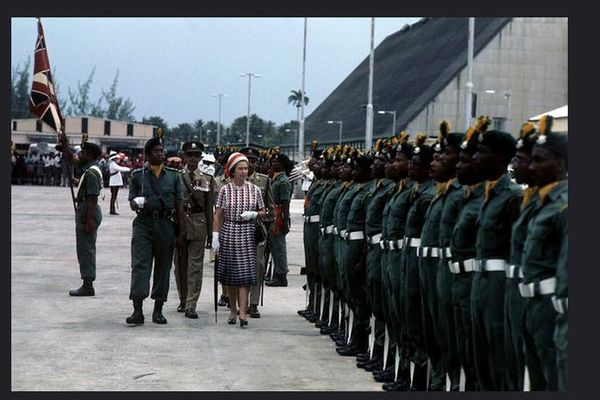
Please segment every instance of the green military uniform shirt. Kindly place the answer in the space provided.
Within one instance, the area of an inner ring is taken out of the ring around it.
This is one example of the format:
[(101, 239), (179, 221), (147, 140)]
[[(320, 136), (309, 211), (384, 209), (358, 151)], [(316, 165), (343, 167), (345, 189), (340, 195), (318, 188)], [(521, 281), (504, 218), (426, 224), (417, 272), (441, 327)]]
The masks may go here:
[(555, 276), (559, 254), (568, 223), (567, 217), (568, 185), (567, 180), (559, 182), (557, 186), (551, 189), (544, 199), (540, 198), (541, 187), (535, 200), (535, 206), (527, 227), (527, 237), (523, 247), (522, 266), (524, 278), (522, 282), (527, 283), (541, 280)]
[[(143, 208), (144, 212), (154, 211), (158, 211), (164, 208), (170, 209), (174, 209), (176, 200), (183, 200), (183, 194), (179, 171), (173, 168), (164, 166), (158, 178), (153, 174), (149, 167), (142, 168), (135, 170), (132, 174), (132, 181), (130, 187), (128, 199), (131, 201), (136, 197), (142, 196), (146, 198), (146, 202)], [(159, 194), (154, 191), (150, 183), (150, 179), (154, 181), (158, 190), (163, 193), (164, 207), (160, 200)]]

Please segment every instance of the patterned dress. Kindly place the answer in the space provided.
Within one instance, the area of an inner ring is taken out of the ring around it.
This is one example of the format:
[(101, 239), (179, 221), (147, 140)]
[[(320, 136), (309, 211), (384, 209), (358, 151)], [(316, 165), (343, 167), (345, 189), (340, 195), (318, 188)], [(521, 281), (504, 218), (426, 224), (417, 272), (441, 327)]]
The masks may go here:
[(257, 284), (256, 273), (256, 254), (255, 231), (256, 224), (255, 220), (245, 221), (241, 218), (241, 214), (246, 211), (257, 211), (265, 207), (259, 187), (246, 181), (243, 186), (236, 186), (232, 181), (220, 189), (215, 207), (223, 209), (223, 221), (219, 235), (219, 260), (217, 270), (217, 280), (227, 286), (252, 286)]

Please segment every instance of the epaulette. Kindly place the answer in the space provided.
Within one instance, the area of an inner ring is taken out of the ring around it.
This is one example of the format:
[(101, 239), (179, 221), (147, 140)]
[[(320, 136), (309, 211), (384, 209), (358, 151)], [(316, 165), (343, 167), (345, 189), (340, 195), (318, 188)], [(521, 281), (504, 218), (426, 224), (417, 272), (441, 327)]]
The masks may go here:
[(144, 170), (144, 168), (138, 168), (134, 170), (133, 169), (132, 174), (134, 174), (140, 172)]
[(267, 179), (268, 181), (269, 177), (269, 176), (265, 174), (257, 172), (256, 171), (256, 176), (259, 177), (264, 178), (262, 179)]
[(167, 166), (163, 167), (166, 169), (164, 170), (169, 170), (177, 173), (181, 172), (181, 170), (171, 167)]

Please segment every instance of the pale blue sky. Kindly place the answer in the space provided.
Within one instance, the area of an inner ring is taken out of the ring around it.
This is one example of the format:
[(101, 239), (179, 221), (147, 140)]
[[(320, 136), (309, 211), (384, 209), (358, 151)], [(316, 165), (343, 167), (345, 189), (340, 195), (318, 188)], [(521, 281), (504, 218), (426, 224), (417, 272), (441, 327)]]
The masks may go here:
[[(296, 118), (296, 108), (286, 102), (291, 90), (299, 90), (301, 86), (303, 27), (303, 18), (42, 18), (50, 60), (61, 97), (68, 98), (67, 88), (76, 89), (78, 81), (84, 82), (95, 65), (96, 71), (92, 85), (91, 100), (96, 101), (100, 96), (100, 91), (110, 86), (118, 69), (119, 73), (118, 95), (131, 99), (136, 107), (134, 114), (137, 119), (153, 115), (162, 116), (170, 126), (201, 119), (218, 120), (218, 100), (210, 95), (214, 93), (228, 94), (222, 104), (222, 123), (228, 125), (237, 117), (246, 115), (247, 107), (248, 78), (239, 77), (239, 73), (250, 72), (261, 74), (262, 78), (252, 80), (251, 112), (279, 124)], [(305, 115), (309, 115), (369, 53), (371, 18), (309, 18), (307, 33), (306, 93), (310, 100)], [(11, 64), (13, 68), (26, 62), (28, 56), (32, 57), (37, 34), (36, 18), (11, 18)], [(420, 18), (375, 18), (375, 46), (408, 23), (415, 23)]]

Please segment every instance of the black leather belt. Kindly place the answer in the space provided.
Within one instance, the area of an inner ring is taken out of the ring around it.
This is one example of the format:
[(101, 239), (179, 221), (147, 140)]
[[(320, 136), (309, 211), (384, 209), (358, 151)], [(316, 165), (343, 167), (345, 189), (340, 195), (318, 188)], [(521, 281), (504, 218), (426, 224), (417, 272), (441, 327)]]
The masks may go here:
[(244, 220), (230, 220), (227, 222), (229, 222), (237, 224), (251, 224), (256, 222), (253, 220), (246, 221)]
[(164, 209), (160, 210), (150, 211), (146, 210), (138, 211), (137, 214), (142, 217), (156, 219), (164, 218), (173, 216), (175, 214), (175, 210), (173, 209)]
[(204, 212), (204, 208), (187, 208), (186, 211), (189, 214), (203, 213)]

